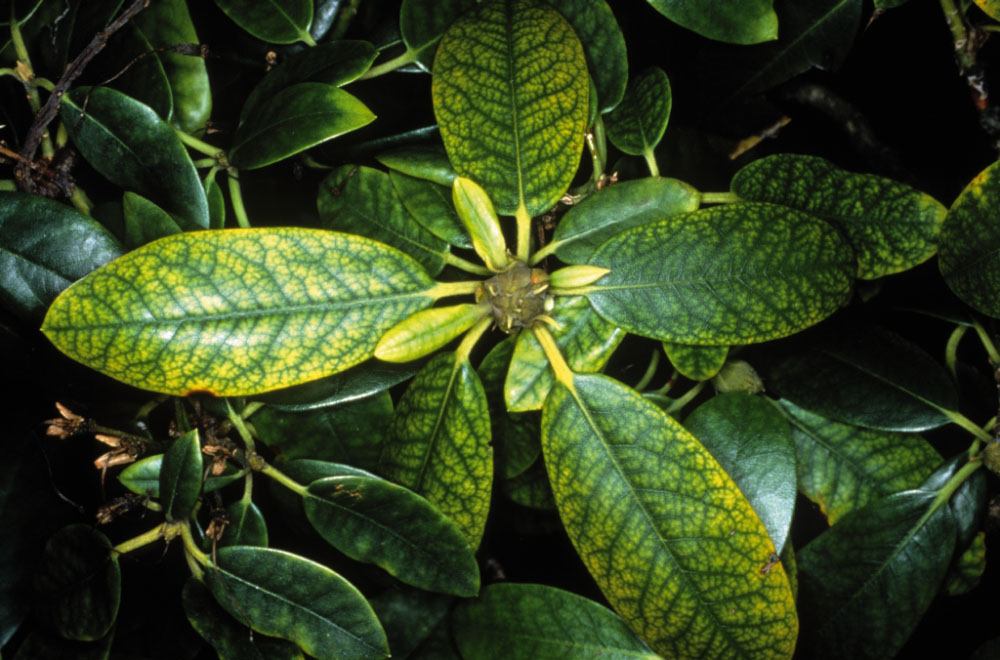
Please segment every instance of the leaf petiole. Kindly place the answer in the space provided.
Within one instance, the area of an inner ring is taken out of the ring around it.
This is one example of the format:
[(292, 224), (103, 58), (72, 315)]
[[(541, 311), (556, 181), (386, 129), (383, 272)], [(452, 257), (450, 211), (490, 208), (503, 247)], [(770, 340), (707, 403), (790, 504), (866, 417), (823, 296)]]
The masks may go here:
[(991, 364), (996, 368), (1000, 368), (1000, 353), (983, 326), (977, 321), (973, 321), (973, 326), (977, 333), (983, 346), (989, 357)]
[(246, 228), (250, 227), (248, 216), (243, 201), (241, 187), (237, 177), (230, 173), (228, 179), (228, 186), (232, 205), (239, 227)]
[(359, 81), (380, 76), (417, 61), (416, 52), (409, 50), (400, 55), (371, 68), (359, 77)]
[(167, 528), (172, 524), (164, 522), (149, 530), (133, 538), (123, 542), (113, 547), (112, 552), (120, 555), (130, 552), (150, 544), (162, 538), (166, 538), (167, 534)]
[(224, 150), (201, 140), (182, 131), (175, 128), (174, 132), (185, 145), (203, 154), (216, 159)]
[(261, 459), (255, 469), (265, 475), (273, 479), (290, 490), (301, 496), (306, 495), (307, 488), (292, 479), (280, 471)]
[(945, 360), (946, 366), (953, 379), (957, 378), (957, 350), (961, 340), (969, 327), (961, 325), (955, 328), (951, 334), (946, 344), (945, 353)]
[(571, 391), (575, 391), (573, 380), (573, 372), (562, 355), (554, 338), (551, 333), (545, 325), (537, 322), (532, 328), (532, 331), (542, 347), (555, 374), (556, 379)]

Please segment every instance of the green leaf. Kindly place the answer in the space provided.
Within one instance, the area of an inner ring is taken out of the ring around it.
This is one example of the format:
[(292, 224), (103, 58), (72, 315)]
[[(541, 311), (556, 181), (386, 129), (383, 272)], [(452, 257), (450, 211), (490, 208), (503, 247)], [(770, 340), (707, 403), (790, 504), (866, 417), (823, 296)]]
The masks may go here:
[(198, 432), (194, 429), (175, 440), (163, 456), (159, 477), (159, 492), (167, 519), (171, 521), (186, 519), (193, 511), (200, 495), (202, 483), (202, 460), (201, 445)]
[(59, 293), (94, 269), (121, 255), (122, 247), (114, 237), (97, 222), (70, 207), (37, 195), (2, 191), (0, 195), (0, 301), (4, 308), (30, 319), (40, 318), (47, 307)]
[(451, 192), (448, 188), (429, 181), (410, 176), (397, 171), (390, 171), (390, 179), (400, 200), (413, 219), (437, 237), (456, 247), (472, 249), (472, 242), (461, 222), (453, 204)]
[(228, 159), (236, 167), (242, 169), (256, 169), (282, 160), (335, 137), (355, 130), (372, 122), (376, 116), (357, 98), (333, 85), (316, 82), (301, 82), (285, 88), (258, 104), (237, 130)]
[(395, 190), (388, 174), (368, 167), (346, 165), (335, 170), (323, 180), (319, 188), (317, 204), (322, 225), (331, 229), (365, 235), (404, 251), (423, 265), (432, 276), (442, 271), (449, 250), (447, 244), (414, 221), (407, 211)]
[(277, 44), (286, 44), (302, 41), (313, 46), (313, 41), (308, 32), (313, 19), (313, 0), (215, 0), (216, 4), (238, 25), (247, 32), (261, 40)]
[(812, 647), (802, 651), (811, 658), (888, 658), (894, 656), (913, 630), (939, 590), (948, 568), (955, 545), (955, 523), (948, 506), (938, 506), (937, 492), (920, 489), (897, 494), (845, 515), (838, 523), (809, 543), (798, 555), (800, 585), (799, 600), (803, 617), (803, 629), (813, 631), (815, 641)]
[(946, 579), (945, 586), (945, 592), (951, 596), (963, 595), (975, 589), (979, 584), (986, 568), (986, 533), (981, 531), (976, 534), (971, 545), (957, 558)]
[(748, 203), (718, 206), (629, 229), (606, 241), (592, 256), (589, 263), (611, 269), (611, 273), (589, 288), (587, 296), (600, 315), (630, 332), (662, 340), (691, 344), (718, 345), (755, 343), (793, 334), (831, 315), (847, 298), (855, 265), (852, 251), (831, 225), (795, 210), (773, 205)]
[(512, 478), (522, 473), (534, 464), (542, 452), (538, 430), (538, 421), (535, 415), (509, 413), (504, 400), (504, 382), (518, 336), (511, 336), (495, 346), (482, 361), (477, 372), (482, 382), (490, 413), (492, 442), (497, 475), (507, 478)]
[(883, 497), (919, 486), (940, 462), (941, 457), (929, 443), (918, 435), (884, 431), (877, 431), (835, 422), (799, 407), (787, 400), (781, 400), (781, 405), (791, 424), (797, 452), (800, 492), (818, 504), (832, 525), (850, 511), (862, 508)]
[(498, 217), (491, 201), (485, 190), (472, 180), (457, 176), (452, 185), (452, 199), (459, 219), (471, 238), (473, 249), (489, 269), (495, 272), (505, 270), (509, 263), (505, 241)]
[(606, 597), (630, 627), (666, 657), (791, 657), (797, 634), (796, 612), (788, 582), (765, 528), (735, 484), (701, 444), (671, 418), (630, 389), (603, 375), (574, 375), (571, 389), (561, 382), (554, 387), (543, 409), (542, 443), (548, 473), (566, 532)]
[(683, 376), (692, 380), (699, 381), (709, 380), (718, 374), (725, 364), (729, 350), (729, 346), (702, 346), (663, 342), (663, 348), (672, 365)]
[[(208, 206), (203, 188), (190, 157), (171, 127), (157, 116), (151, 108), (110, 88), (77, 88), (64, 97), (61, 106), (61, 116), (74, 144), (91, 165), (102, 175), (116, 185), (139, 194), (153, 201), (183, 222), (182, 228), (188, 230), (209, 227)], [(81, 110), (86, 103), (86, 113)]]
[(379, 154), (376, 159), (387, 167), (409, 176), (430, 181), (445, 187), (450, 191), (454, 180), (457, 175), (454, 170), (443, 146), (414, 145), (400, 147)]
[(229, 523), (224, 529), (223, 534), (218, 543), (219, 546), (242, 545), (249, 545), (266, 547), (268, 543), (268, 534), (265, 520), (261, 512), (252, 501), (240, 499), (227, 506), (225, 510), (227, 519)]
[(285, 89), (298, 83), (307, 82), (324, 83), (338, 87), (345, 85), (355, 80), (369, 69), (377, 54), (375, 47), (366, 41), (350, 40), (341, 40), (325, 43), (296, 53), (268, 72), (252, 91), (244, 103), (240, 115), (240, 122), (246, 122), (249, 116), (257, 112), (257, 108)]
[(1000, 229), (994, 221), (994, 210), (1000, 202), (1000, 161), (983, 170), (968, 184), (949, 209), (940, 235), (939, 264), (942, 276), (950, 289), (962, 300), (982, 313), (1000, 318), (1000, 298), (997, 294), (1000, 289)]
[[(596, 314), (583, 296), (566, 297), (562, 296), (556, 298), (555, 306), (550, 315), (559, 324), (559, 328), (553, 328), (551, 332), (571, 369), (578, 373), (593, 373), (601, 370), (625, 336), (624, 332)], [(554, 373), (544, 352), (533, 333), (521, 332), (518, 337), (504, 385), (504, 397), (508, 410), (512, 412), (521, 412), (541, 409), (554, 381)]]
[(700, 405), (684, 421), (684, 426), (704, 445), (737, 485), (767, 529), (779, 555), (783, 552), (791, 524), (796, 498), (796, 450), (788, 424), (769, 399), (741, 393), (731, 393), (717, 396)]
[(269, 228), (187, 233), (167, 237), (130, 253), (95, 272), (63, 293), (51, 306), (42, 328), (51, 341), (67, 355), (123, 382), (154, 391), (182, 395), (195, 390), (211, 391), (218, 396), (238, 396), (284, 387), (335, 373), (368, 359), (379, 337), (392, 325), (432, 302), (431, 281), (416, 262), (387, 246), (360, 237), (300, 228)]
[(628, 64), (625, 40), (613, 13), (605, 0), (549, 0), (549, 4), (559, 11), (575, 30), (582, 44), (589, 71), (599, 99), (598, 108), (599, 112), (607, 112), (619, 104), (623, 97), (628, 77)]
[(453, 597), (430, 593), (414, 589), (387, 589), (369, 600), (386, 632), (393, 658), (407, 658), (423, 641), (429, 637), (436, 626), (442, 622), (447, 626), (447, 616), (454, 600)]
[[(164, 454), (156, 454), (142, 459), (125, 468), (118, 476), (119, 482), (130, 491), (136, 494), (156, 499), (160, 499), (160, 475)], [(206, 493), (221, 489), (240, 478), (240, 472), (230, 466), (222, 475), (217, 476), (209, 475), (203, 486), (202, 491)]]
[(294, 641), (308, 654), (320, 660), (375, 660), (388, 657), (386, 638), (370, 606), (358, 590), (340, 576), (326, 567), (301, 557), (283, 551), (245, 546), (229, 546), (217, 550), (217, 566), (206, 567), (205, 576), (208, 585), (218, 603), (240, 622), (261, 633)]
[(774, 0), (718, 0), (709, 7), (698, 0), (646, 0), (659, 12), (674, 22), (711, 39), (739, 44), (752, 44), (776, 39), (778, 35), (778, 18), (772, 7)]
[(858, 256), (858, 278), (873, 279), (909, 269), (929, 259), (937, 250), (937, 237), (948, 210), (933, 198), (907, 185), (879, 176), (847, 172), (818, 157), (792, 154), (778, 154), (754, 161), (739, 171), (733, 178), (732, 191), (745, 200), (776, 203), (798, 209), (829, 221), (845, 233)]
[(421, 67), (428, 71), (431, 70), (438, 43), (445, 31), (458, 18), (476, 4), (476, 0), (403, 0), (400, 10), (399, 28), (403, 43)]
[(261, 635), (248, 636), (246, 627), (235, 620), (218, 605), (205, 585), (193, 578), (188, 578), (182, 590), (182, 601), (185, 614), (191, 625), (199, 635), (213, 647), (221, 660), (304, 660), (299, 648), (290, 642)]
[(950, 423), (947, 411), (958, 410), (957, 394), (944, 368), (922, 349), (899, 336), (876, 326), (843, 327), (825, 335), (809, 349), (789, 356), (773, 365), (769, 373), (769, 387), (794, 404), (834, 420), (868, 428), (892, 431), (918, 432)]
[(206, 198), (208, 203), (211, 229), (221, 229), (225, 227), (226, 207), (226, 203), (221, 188), (215, 179), (214, 173), (210, 176), (206, 176), (203, 182), (204, 185)]
[(281, 469), (289, 477), (302, 484), (307, 484), (332, 477), (353, 476), (376, 478), (376, 475), (350, 465), (313, 459), (296, 459), (282, 464)]
[(697, 210), (700, 203), (700, 193), (689, 185), (676, 179), (650, 177), (623, 182), (600, 190), (579, 204), (572, 207), (560, 221), (553, 236), (557, 257), (568, 263), (585, 263), (604, 241), (628, 228), (661, 220), (669, 216)]
[(995, 20), (1000, 20), (1000, 1), (996, 0), (974, 0), (975, 3), (982, 11)]
[(37, 629), (30, 632), (17, 648), (17, 653), (12, 656), (13, 660), (65, 660), (69, 658), (76, 660), (108, 660), (114, 636), (113, 630), (100, 640), (93, 642), (70, 641), (54, 633), (50, 634)]
[(507, 498), (518, 505), (532, 509), (548, 512), (555, 512), (557, 509), (544, 462), (540, 457), (531, 466), (512, 477), (504, 478), (500, 484), (501, 490)]
[(631, 155), (643, 155), (651, 159), (654, 150), (662, 138), (668, 122), (672, 106), (672, 95), (669, 81), (664, 71), (657, 67), (652, 67), (640, 73), (629, 82), (624, 98), (619, 106), (607, 114), (604, 119), (608, 139), (620, 150)]
[(75, 524), (64, 528), (50, 538), (34, 570), (35, 613), (64, 638), (79, 641), (95, 641), (105, 636), (111, 628), (117, 616), (121, 594), (121, 575), (117, 557), (108, 538), (89, 525)]
[(267, 406), (255, 413), (250, 420), (261, 442), (279, 453), (284, 459), (311, 458), (330, 461), (345, 461), (362, 468), (372, 470), (377, 467), (379, 441), (385, 434), (393, 409), (392, 400), (388, 392), (384, 390), (372, 396), (347, 401), (337, 406), (302, 411), (288, 410)]
[(381, 452), (380, 465), (382, 474), (421, 495), (457, 524), (473, 548), (478, 546), (489, 510), (492, 476), (492, 454), (490, 446), (490, 420), (484, 391), (467, 358), (460, 359), (453, 353), (442, 353), (431, 359), (417, 375), (399, 401)]
[(127, 249), (131, 250), (159, 238), (183, 231), (175, 219), (152, 202), (137, 194), (126, 191), (123, 196), (123, 210), (125, 229), (124, 243)]
[(412, 364), (396, 365), (374, 360), (370, 361), (329, 377), (316, 381), (255, 397), (278, 410), (293, 411), (304, 411), (330, 407), (372, 396), (388, 389), (412, 377), (419, 370)]
[(497, 583), (487, 588), (478, 599), (462, 602), (453, 615), (454, 635), (465, 660), (505, 660), (511, 658), (564, 658), (568, 660), (653, 660), (658, 658), (625, 624), (616, 614), (597, 603), (572, 593), (544, 585), (507, 583)]
[(491, 309), (487, 304), (473, 303), (463, 303), (457, 305), (438, 307), (419, 311), (390, 328), (379, 341), (374, 352), (376, 358), (391, 362), (406, 362), (423, 357), (438, 350), (469, 329), (481, 319), (485, 318), (491, 314)]
[(473, 552), (459, 528), (426, 500), (408, 489), (377, 478), (356, 476), (337, 476), (312, 482), (303, 496), (303, 503), (307, 517), (324, 539), (343, 553), (357, 560), (375, 564), (407, 584), (426, 590), (467, 597), (474, 596), (479, 591), (479, 571)]
[(485, 188), (500, 214), (540, 214), (556, 203), (568, 187), (576, 171), (586, 127), (589, 85), (583, 49), (572, 28), (556, 10), (536, 0), (491, 0), (478, 5), (452, 24), (441, 40), (434, 63), (432, 90), (435, 111), (444, 144), (457, 173), (473, 180)]

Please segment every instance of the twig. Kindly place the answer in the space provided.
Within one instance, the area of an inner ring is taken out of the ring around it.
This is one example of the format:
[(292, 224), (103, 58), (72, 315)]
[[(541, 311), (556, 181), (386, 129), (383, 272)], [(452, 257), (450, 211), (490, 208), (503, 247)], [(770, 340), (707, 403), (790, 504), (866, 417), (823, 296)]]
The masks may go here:
[(1000, 109), (990, 104), (985, 68), (976, 56), (990, 34), (976, 26), (967, 23), (966, 16), (962, 14), (953, 0), (940, 0), (940, 4), (953, 39), (955, 59), (960, 73), (968, 86), (975, 106), (979, 113), (979, 122), (984, 131), (991, 137), (993, 149), (1000, 152)]

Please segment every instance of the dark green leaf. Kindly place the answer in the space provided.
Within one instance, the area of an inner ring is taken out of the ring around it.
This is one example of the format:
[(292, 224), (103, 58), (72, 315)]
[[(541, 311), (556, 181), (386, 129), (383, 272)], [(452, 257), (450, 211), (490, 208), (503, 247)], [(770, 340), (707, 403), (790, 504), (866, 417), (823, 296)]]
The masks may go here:
[(91, 660), (108, 660), (114, 636), (114, 630), (98, 641), (90, 642), (71, 641), (55, 634), (49, 634), (40, 630), (33, 630), (17, 648), (17, 653), (12, 656), (13, 660)]
[(316, 381), (255, 397), (277, 410), (296, 411), (303, 411), (335, 406), (344, 403), (368, 397), (386, 390), (412, 377), (418, 369), (413, 363), (395, 364), (372, 360), (332, 376)]
[(122, 254), (122, 247), (114, 237), (98, 223), (70, 207), (37, 195), (2, 191), (0, 195), (0, 300), (5, 308), (27, 318), (40, 318), (49, 304), (64, 289), (96, 268)]
[(252, 35), (264, 41), (280, 44), (293, 43), (300, 40), (312, 44), (309, 32), (313, 17), (313, 0), (215, 0), (216, 4), (238, 25)]
[(941, 232), (939, 264), (942, 275), (949, 288), (965, 302), (984, 314), (1000, 318), (1000, 227), (992, 221), (994, 210), (1000, 202), (1000, 161), (978, 174), (955, 200), (948, 212)]
[(663, 348), (672, 365), (683, 376), (692, 380), (701, 381), (710, 379), (717, 375), (725, 364), (729, 350), (729, 346), (702, 346), (663, 342)]
[(435, 112), (444, 143), (456, 172), (485, 188), (499, 213), (538, 215), (554, 205), (566, 190), (576, 172), (587, 121), (589, 85), (583, 49), (573, 29), (557, 11), (537, 0), (494, 0), (480, 4), (453, 23), (442, 38), (435, 58), (432, 91)]
[(684, 425), (709, 451), (738, 486), (766, 527), (778, 554), (782, 553), (789, 532), (796, 499), (796, 453), (789, 425), (769, 399), (738, 393), (731, 393), (717, 396), (700, 405), (684, 421)]
[(672, 108), (672, 96), (669, 81), (663, 70), (657, 67), (652, 67), (640, 73), (630, 81), (622, 102), (604, 118), (608, 139), (623, 152), (633, 155), (643, 155), (650, 159), (655, 148), (660, 141), (666, 128)]
[(702, 445), (681, 426), (635, 392), (603, 375), (574, 375), (569, 388), (562, 380), (554, 387), (543, 408), (542, 441), (547, 470), (565, 530), (606, 597), (630, 627), (666, 657), (731, 657), (765, 658), (790, 656), (797, 637), (797, 620), (791, 590), (768, 533), (736, 485)]
[(780, 154), (754, 161), (738, 172), (732, 180), (732, 191), (747, 201), (770, 202), (792, 207), (823, 218), (841, 229), (848, 237), (858, 258), (858, 278), (873, 279), (909, 269), (929, 259), (937, 250), (937, 237), (948, 210), (932, 197), (907, 185), (879, 176), (847, 172), (818, 157), (790, 154)]
[(737, 44), (751, 44), (773, 40), (778, 36), (778, 18), (772, 7), (774, 0), (717, 0), (710, 6), (698, 0), (647, 0), (655, 9), (676, 23), (709, 38)]
[(528, 469), (540, 457), (541, 449), (537, 420), (534, 415), (514, 414), (508, 413), (504, 399), (504, 383), (517, 338), (513, 336), (496, 345), (481, 362), (478, 373), (484, 388), (490, 412), (491, 428), (497, 474), (506, 478), (512, 478)]
[(947, 411), (957, 410), (957, 394), (944, 368), (920, 348), (899, 336), (877, 327), (868, 327), (842, 328), (825, 336), (810, 349), (787, 357), (771, 368), (768, 386), (796, 405), (834, 420), (874, 429), (917, 432), (944, 425), (950, 421)]
[(428, 180), (451, 189), (454, 180), (457, 176), (443, 147), (435, 145), (431, 146), (421, 145), (401, 147), (379, 154), (376, 159), (387, 167), (412, 177)]
[[(980, 470), (968, 478), (954, 493), (949, 503), (958, 528), (956, 548), (962, 550), (969, 546), (981, 528), (983, 519), (987, 512), (988, 498), (986, 470)], [(954, 459), (957, 465), (961, 466), (967, 457), (961, 454)]]
[[(171, 127), (157, 116), (149, 107), (114, 90), (102, 88), (79, 88), (64, 96), (61, 108), (61, 115), (74, 144), (93, 167), (112, 183), (148, 198), (183, 221), (185, 230), (209, 227), (208, 206), (203, 188), (190, 157)], [(80, 109), (86, 103), (86, 113)]]
[(517, 504), (532, 509), (544, 511), (556, 511), (556, 505), (543, 460), (539, 457), (532, 465), (513, 477), (504, 478), (500, 483), (501, 489), (506, 497)]
[(679, 343), (714, 345), (755, 343), (792, 334), (819, 321), (836, 310), (848, 296), (855, 265), (853, 252), (836, 230), (827, 223), (794, 210), (773, 205), (748, 203), (718, 206), (629, 229), (606, 241), (592, 256), (589, 263), (612, 270), (588, 290), (587, 296), (600, 315), (632, 333)]
[(237, 168), (254, 169), (280, 161), (323, 142), (366, 125), (376, 119), (373, 113), (357, 98), (333, 85), (316, 82), (303, 82), (292, 85), (261, 101), (237, 130), (228, 159)]
[(799, 407), (787, 400), (781, 400), (781, 406), (789, 417), (797, 450), (799, 490), (818, 505), (832, 525), (848, 512), (862, 508), (883, 497), (919, 486), (940, 462), (941, 457), (928, 442), (918, 435), (866, 429), (833, 421)]
[(266, 547), (268, 543), (268, 534), (265, 519), (255, 504), (248, 500), (240, 499), (227, 506), (225, 510), (228, 523), (224, 529), (222, 538), (218, 542), (218, 546), (241, 545), (249, 545)]
[(700, 193), (684, 182), (675, 179), (651, 177), (627, 181), (600, 190), (569, 210), (559, 223), (553, 236), (555, 251), (559, 258), (568, 263), (585, 263), (599, 246), (610, 237), (631, 227), (661, 220), (669, 216), (697, 210), (700, 203)]
[(376, 478), (376, 475), (356, 467), (349, 465), (314, 459), (295, 459), (281, 464), (281, 471), (298, 483), (307, 485), (315, 481), (332, 477), (353, 476)]
[(196, 429), (176, 439), (164, 455), (159, 473), (159, 492), (163, 507), (168, 520), (182, 520), (191, 515), (198, 500), (202, 486), (202, 455), (199, 435)]
[(389, 655), (385, 635), (368, 603), (357, 589), (330, 569), (301, 557), (277, 550), (244, 546), (230, 546), (217, 550), (217, 566), (206, 567), (205, 579), (217, 602), (241, 623), (248, 625), (256, 631), (295, 642), (307, 653), (321, 660), (379, 660)]
[(972, 542), (956, 560), (946, 579), (945, 586), (945, 592), (952, 597), (970, 592), (978, 586), (986, 568), (986, 537), (985, 532), (978, 532)]
[(124, 241), (126, 249), (131, 250), (159, 238), (181, 232), (181, 228), (173, 217), (152, 202), (137, 194), (126, 191), (123, 197), (123, 210), (125, 229)]
[(377, 478), (354, 476), (338, 476), (312, 482), (303, 496), (303, 503), (307, 517), (320, 534), (332, 545), (354, 559), (375, 564), (407, 584), (426, 590), (469, 597), (479, 592), (479, 572), (472, 550), (459, 528), (423, 498), (407, 489)]
[(390, 649), (393, 658), (405, 658), (432, 633), (433, 629), (441, 622), (448, 623), (446, 618), (454, 597), (430, 593), (414, 589), (388, 589), (369, 600), (387, 634)]
[(226, 207), (225, 200), (220, 186), (213, 175), (203, 180), (206, 198), (209, 207), (210, 225), (210, 229), (221, 229), (225, 227)]
[(451, 189), (441, 186), (429, 181), (393, 171), (390, 178), (400, 200), (413, 219), (437, 237), (457, 247), (471, 249), (473, 245), (468, 233), (458, 216), (453, 203)]
[(88, 525), (76, 524), (64, 528), (50, 538), (36, 567), (34, 575), (35, 611), (43, 620), (64, 638), (79, 641), (95, 641), (105, 636), (111, 628), (117, 616), (121, 594), (121, 575), (116, 553), (112, 553), (112, 545), (105, 536)]
[(322, 224), (327, 228), (365, 235), (402, 250), (420, 262), (432, 276), (442, 271), (448, 251), (447, 244), (414, 221), (399, 198), (387, 173), (367, 167), (346, 165), (331, 173), (320, 186), (317, 203)]
[[(163, 454), (157, 454), (145, 458), (132, 464), (126, 468), (118, 475), (118, 479), (121, 484), (134, 493), (154, 499), (160, 499), (160, 474), (163, 458)], [(222, 475), (216, 476), (210, 475), (204, 483), (203, 492), (210, 492), (226, 486), (240, 478), (239, 471), (231, 466)]]
[(538, 658), (576, 660), (653, 660), (660, 657), (652, 652), (625, 624), (616, 614), (597, 603), (572, 593), (544, 585), (501, 583), (489, 586), (477, 600), (462, 602), (453, 615), (454, 635), (465, 660), (506, 660), (512, 658)]
[(438, 43), (447, 28), (460, 16), (476, 4), (476, 0), (403, 0), (400, 10), (399, 29), (404, 43), (417, 62), (427, 71), (431, 70)]
[(397, 406), (380, 458), (381, 473), (423, 496), (458, 525), (473, 548), (478, 546), (489, 510), (492, 476), (492, 452), (490, 446), (490, 420), (483, 387), (467, 358), (459, 358), (453, 353), (441, 353), (432, 358), (413, 380)]

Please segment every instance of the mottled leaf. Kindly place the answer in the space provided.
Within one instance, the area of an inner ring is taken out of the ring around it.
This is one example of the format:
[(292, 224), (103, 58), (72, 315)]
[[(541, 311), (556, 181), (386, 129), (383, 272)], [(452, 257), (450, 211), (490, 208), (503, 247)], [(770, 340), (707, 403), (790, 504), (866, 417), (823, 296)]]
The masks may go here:
[(313, 0), (215, 0), (216, 4), (238, 25), (252, 35), (264, 41), (279, 44), (285, 44), (302, 41), (310, 44), (314, 43), (308, 32), (313, 19)]
[(716, 0), (710, 7), (699, 0), (647, 0), (655, 9), (674, 22), (709, 38), (737, 44), (751, 44), (773, 40), (778, 36), (778, 18), (772, 7), (774, 0)]
[(651, 159), (654, 150), (660, 141), (666, 128), (672, 108), (672, 96), (669, 81), (663, 70), (657, 67), (652, 67), (641, 72), (630, 81), (624, 97), (620, 105), (605, 116), (604, 120), (608, 139), (620, 150), (631, 155), (643, 155)]
[(701, 381), (710, 379), (717, 375), (725, 363), (729, 350), (729, 346), (703, 346), (663, 342), (663, 348), (673, 367), (683, 376), (692, 380)]
[(181, 228), (172, 216), (152, 202), (142, 196), (126, 191), (122, 201), (125, 230), (124, 240), (126, 249), (131, 250), (159, 238), (181, 232)]
[(361, 237), (300, 228), (269, 228), (187, 233), (166, 237), (132, 252), (91, 274), (63, 293), (50, 308), (42, 328), (53, 343), (71, 357), (120, 380), (146, 389), (182, 395), (194, 390), (207, 390), (219, 396), (244, 395), (288, 386), (334, 373), (368, 359), (380, 335), (395, 323), (432, 302), (431, 281), (417, 263), (392, 248)]
[(2, 191), (0, 195), (0, 301), (6, 309), (30, 319), (40, 318), (49, 304), (64, 289), (96, 268), (121, 255), (122, 247), (114, 237), (98, 223), (70, 207), (37, 195)]
[(574, 375), (569, 388), (561, 381), (551, 391), (543, 410), (542, 439), (545, 460), (557, 505), (567, 533), (603, 593), (629, 626), (665, 657), (790, 657), (797, 637), (797, 619), (789, 583), (766, 530), (736, 485), (700, 443), (671, 418), (630, 389), (603, 375)]
[(432, 90), (435, 112), (448, 155), (457, 173), (475, 181), (486, 189), (499, 213), (537, 215), (555, 204), (568, 187), (577, 169), (586, 125), (589, 85), (583, 49), (573, 29), (557, 11), (536, 0), (490, 0), (478, 5), (452, 24), (441, 40), (435, 57)]
[(476, 0), (403, 0), (400, 10), (399, 28), (403, 43), (418, 63), (427, 71), (431, 70), (438, 43), (447, 28), (464, 13), (476, 4)]
[(975, 4), (985, 13), (995, 20), (1000, 20), (1000, 1), (996, 0), (974, 0)]
[(403, 320), (388, 330), (379, 341), (374, 352), (376, 358), (391, 362), (407, 362), (424, 357), (438, 350), (469, 329), (481, 319), (488, 317), (492, 312), (487, 304), (462, 303), (462, 304), (433, 308), (419, 311)]
[(159, 476), (159, 493), (166, 517), (169, 521), (183, 520), (190, 516), (194, 509), (201, 491), (203, 462), (199, 434), (195, 429), (174, 440), (163, 456)]
[(625, 40), (613, 13), (605, 0), (549, 0), (549, 4), (556, 8), (573, 27), (581, 41), (590, 75), (597, 92), (599, 112), (606, 112), (617, 106), (622, 99), (628, 78), (628, 64)]
[(951, 596), (963, 595), (973, 590), (978, 586), (986, 568), (986, 533), (981, 531), (976, 534), (971, 545), (957, 558), (948, 575), (945, 582), (945, 592)]
[(718, 206), (629, 229), (606, 241), (592, 256), (589, 263), (611, 269), (611, 273), (587, 289), (587, 296), (600, 315), (630, 332), (666, 341), (709, 345), (744, 344), (764, 341), (795, 333), (833, 313), (848, 296), (855, 266), (853, 252), (831, 225), (792, 209), (773, 205), (748, 203)]

